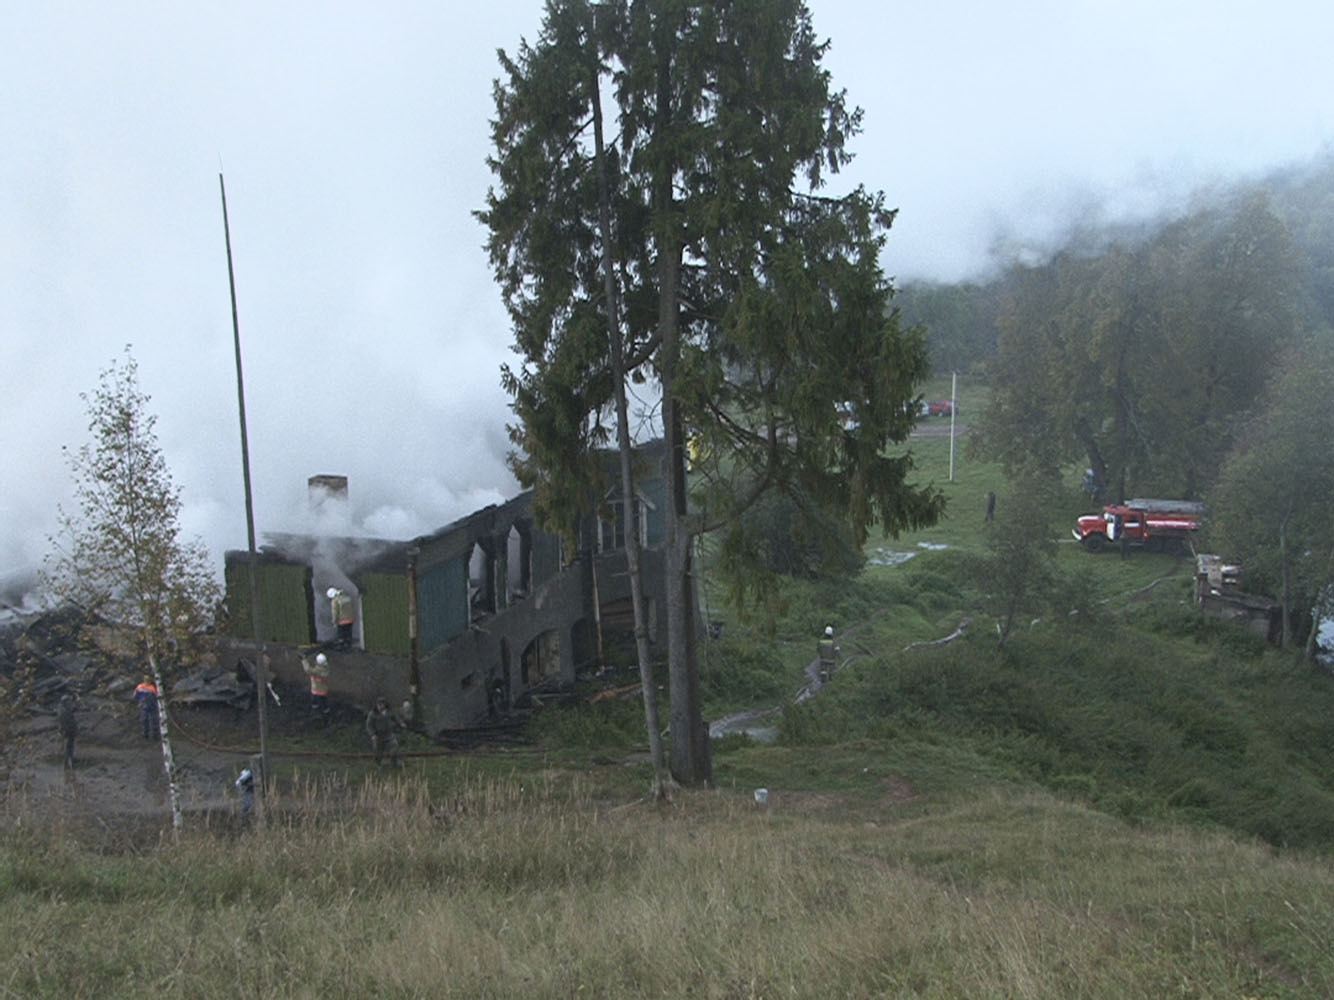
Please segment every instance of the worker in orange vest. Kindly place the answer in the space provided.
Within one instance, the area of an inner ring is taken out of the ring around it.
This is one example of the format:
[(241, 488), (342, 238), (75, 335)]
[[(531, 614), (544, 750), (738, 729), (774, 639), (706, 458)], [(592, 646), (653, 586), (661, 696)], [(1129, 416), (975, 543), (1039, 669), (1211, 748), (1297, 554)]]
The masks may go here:
[(150, 675), (144, 675), (142, 681), (135, 689), (134, 699), (138, 704), (140, 721), (143, 734), (145, 740), (160, 740), (160, 723), (158, 703), (159, 692)]

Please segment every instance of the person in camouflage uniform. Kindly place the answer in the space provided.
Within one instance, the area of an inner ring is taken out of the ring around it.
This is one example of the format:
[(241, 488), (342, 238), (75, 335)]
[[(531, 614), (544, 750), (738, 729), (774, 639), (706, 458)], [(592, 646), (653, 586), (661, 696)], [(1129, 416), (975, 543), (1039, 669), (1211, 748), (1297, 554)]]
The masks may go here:
[(402, 763), (399, 756), (399, 746), (396, 733), (399, 723), (390, 710), (388, 699), (378, 698), (374, 708), (367, 716), (366, 729), (373, 746), (377, 767), (382, 766), (386, 754), (394, 768), (402, 767)]
[(67, 693), (61, 697), (57, 713), (57, 722), (58, 730), (64, 741), (64, 766), (71, 769), (75, 766), (74, 748), (78, 729), (75, 714), (75, 699), (73, 695)]

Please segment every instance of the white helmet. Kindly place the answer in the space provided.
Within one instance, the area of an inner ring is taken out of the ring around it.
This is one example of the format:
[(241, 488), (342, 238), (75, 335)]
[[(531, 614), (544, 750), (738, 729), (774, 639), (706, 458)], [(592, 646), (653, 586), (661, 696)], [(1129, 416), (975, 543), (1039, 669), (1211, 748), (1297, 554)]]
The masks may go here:
[(824, 631), (825, 636), (830, 637), (834, 636), (834, 629), (832, 625), (827, 625)]
[(339, 593), (338, 589), (334, 587), (330, 587), (326, 592), (326, 596), (329, 600), (333, 600)]
[(327, 656), (322, 652), (316, 655), (315, 661), (318, 666), (327, 666), (328, 663)]

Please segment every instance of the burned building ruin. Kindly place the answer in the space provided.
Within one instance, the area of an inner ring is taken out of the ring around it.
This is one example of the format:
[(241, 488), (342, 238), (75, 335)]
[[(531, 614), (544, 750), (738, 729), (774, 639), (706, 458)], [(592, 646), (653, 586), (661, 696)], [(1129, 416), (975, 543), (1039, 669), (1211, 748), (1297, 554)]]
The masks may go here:
[[(617, 487), (606, 492), (600, 511), (577, 526), (575, 552), (563, 538), (536, 527), (531, 491), (477, 511), (431, 533), (407, 541), (280, 534), (268, 534), (255, 562), (262, 641), (278, 680), (304, 686), (301, 656), (323, 648), (329, 660), (330, 695), (363, 707), (384, 696), (394, 705), (411, 702), (414, 726), (431, 735), (477, 726), (539, 694), (568, 688), (580, 674), (617, 662), (615, 649), (633, 649), (633, 623), (625, 550), (626, 503)], [(640, 477), (630, 512), (638, 521), (644, 548), (641, 561), (651, 643), (661, 644), (664, 520), (661, 443), (639, 450)], [(248, 551), (228, 551), (224, 568), (228, 619), (220, 653), (224, 662), (254, 658)], [(326, 596), (334, 588), (351, 595), (356, 611), (354, 639), (346, 648), (338, 648)]]

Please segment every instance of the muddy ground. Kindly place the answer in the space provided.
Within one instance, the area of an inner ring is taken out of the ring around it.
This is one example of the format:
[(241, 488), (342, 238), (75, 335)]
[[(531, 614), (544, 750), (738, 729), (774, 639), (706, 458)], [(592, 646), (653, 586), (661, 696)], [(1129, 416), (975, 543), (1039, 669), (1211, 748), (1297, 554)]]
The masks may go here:
[[(104, 840), (124, 832), (138, 842), (155, 830), (166, 836), (171, 826), (171, 811), (161, 743), (144, 738), (134, 703), (92, 696), (80, 702), (74, 769), (63, 766), (63, 744), (52, 713), (37, 710), (13, 722), (4, 747), (0, 776), (5, 796), (0, 808), (8, 822), (31, 822), (67, 828), (81, 837), (101, 833)], [(258, 727), (255, 709), (241, 710), (225, 705), (173, 706), (171, 732), (182, 807), (189, 825), (231, 828), (240, 822), (240, 799), (233, 782), (258, 750)], [(323, 724), (310, 717), (307, 699), (291, 691), (281, 707), (270, 704), (267, 711), (270, 732), (309, 730)], [(348, 711), (334, 717), (331, 725), (360, 727), (362, 720)]]

